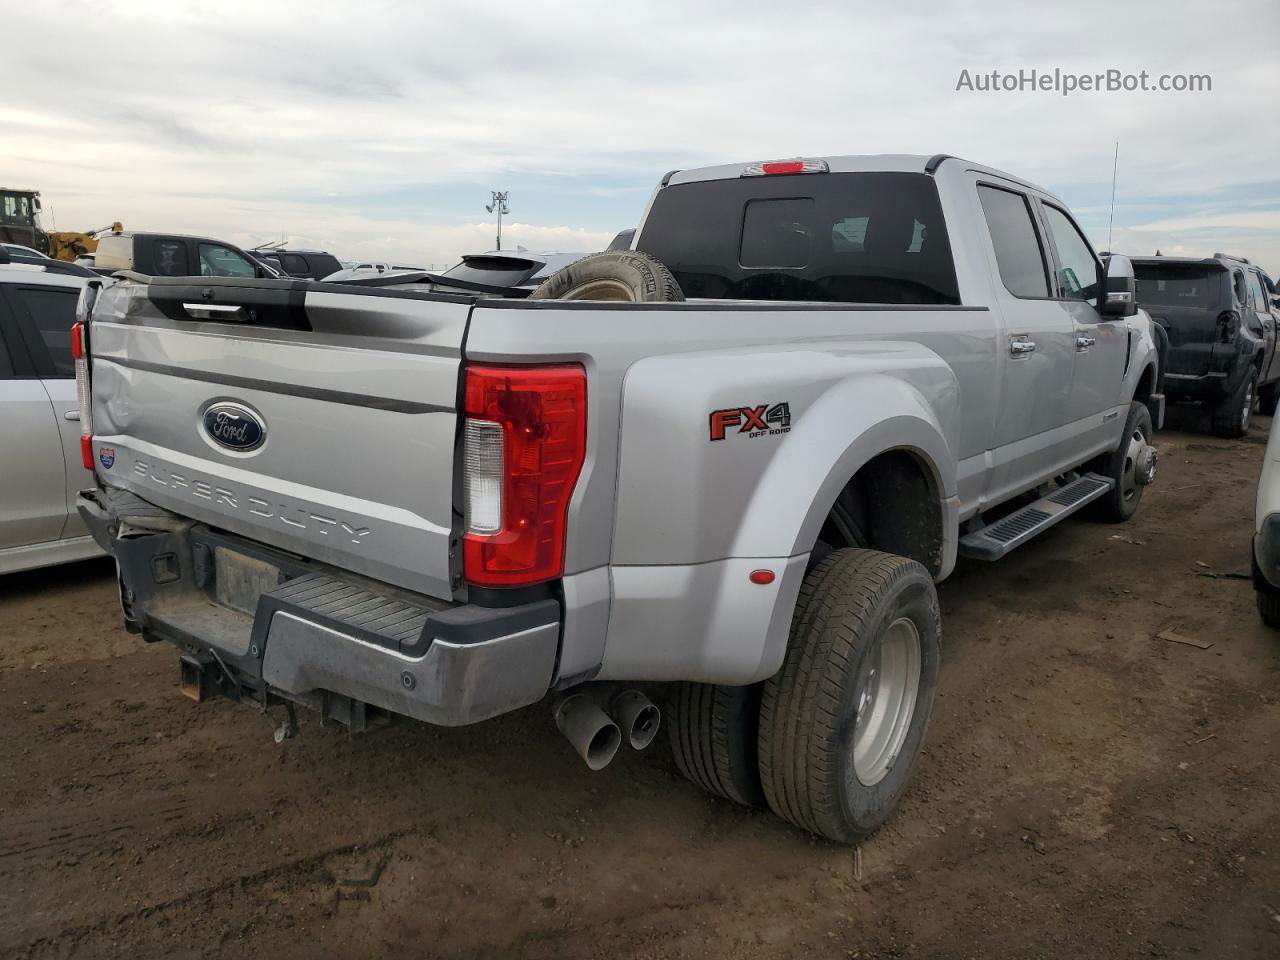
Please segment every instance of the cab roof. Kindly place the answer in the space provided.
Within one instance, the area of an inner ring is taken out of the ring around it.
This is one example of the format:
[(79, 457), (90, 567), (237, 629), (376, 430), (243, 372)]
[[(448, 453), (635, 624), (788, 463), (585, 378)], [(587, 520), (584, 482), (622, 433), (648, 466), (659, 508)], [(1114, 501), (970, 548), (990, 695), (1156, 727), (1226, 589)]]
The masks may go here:
[[(952, 162), (963, 165), (964, 169), (976, 171), (1016, 183), (1050, 197), (1057, 199), (1053, 193), (1036, 184), (996, 169), (946, 154), (925, 155), (911, 154), (878, 154), (871, 155), (810, 156), (786, 158), (824, 162), (831, 173), (895, 172), (935, 174), (944, 165)], [(741, 178), (749, 167), (777, 161), (766, 159), (762, 161), (753, 161), (674, 171), (664, 178), (663, 186), (704, 181)], [(793, 174), (799, 176), (816, 174)]]

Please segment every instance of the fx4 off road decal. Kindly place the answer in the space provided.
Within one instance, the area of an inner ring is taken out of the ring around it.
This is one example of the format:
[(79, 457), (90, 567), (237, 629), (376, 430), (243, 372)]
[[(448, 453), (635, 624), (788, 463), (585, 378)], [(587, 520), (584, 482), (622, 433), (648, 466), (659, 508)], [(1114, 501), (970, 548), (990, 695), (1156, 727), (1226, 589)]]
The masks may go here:
[(727, 434), (739, 435), (744, 434), (750, 437), (770, 436), (789, 432), (791, 423), (789, 402), (715, 410), (710, 415), (710, 442), (724, 440)]

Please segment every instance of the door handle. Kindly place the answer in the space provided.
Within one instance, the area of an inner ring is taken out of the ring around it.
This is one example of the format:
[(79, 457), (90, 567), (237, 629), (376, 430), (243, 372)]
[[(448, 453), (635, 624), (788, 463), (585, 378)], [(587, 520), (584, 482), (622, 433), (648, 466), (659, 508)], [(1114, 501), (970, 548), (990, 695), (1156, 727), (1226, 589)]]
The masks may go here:
[(1009, 349), (1010, 354), (1016, 356), (1028, 354), (1032, 352), (1036, 349), (1036, 344), (1026, 334), (1010, 335)]
[(183, 308), (193, 319), (218, 321), (222, 320), (241, 321), (244, 317), (244, 308), (238, 305), (203, 303), (182, 303)]
[(81, 420), (81, 412), (78, 410), (68, 410), (63, 413), (64, 420), (77, 422)]
[(1076, 339), (1076, 346), (1078, 351), (1086, 351), (1096, 343), (1096, 338), (1084, 335), (1079, 335)]

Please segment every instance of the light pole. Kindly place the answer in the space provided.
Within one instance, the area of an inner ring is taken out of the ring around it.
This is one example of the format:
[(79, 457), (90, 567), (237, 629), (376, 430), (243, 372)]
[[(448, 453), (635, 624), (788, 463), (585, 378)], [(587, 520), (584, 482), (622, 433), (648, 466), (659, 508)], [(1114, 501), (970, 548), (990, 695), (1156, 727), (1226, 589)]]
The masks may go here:
[(489, 212), (497, 214), (497, 226), (496, 249), (501, 251), (501, 239), (502, 217), (509, 212), (509, 191), (491, 191), (492, 202), (484, 208)]

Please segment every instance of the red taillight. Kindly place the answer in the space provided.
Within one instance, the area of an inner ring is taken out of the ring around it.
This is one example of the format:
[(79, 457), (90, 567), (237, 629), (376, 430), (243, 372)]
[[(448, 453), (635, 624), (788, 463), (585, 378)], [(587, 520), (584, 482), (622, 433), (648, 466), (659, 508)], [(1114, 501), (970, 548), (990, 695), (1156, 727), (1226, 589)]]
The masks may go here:
[(91, 403), (89, 381), (89, 359), (87, 345), (87, 328), (84, 322), (76, 321), (71, 328), (71, 350), (74, 361), (77, 397), (80, 414), (80, 426), (81, 430), (80, 445), (83, 467), (91, 472), (94, 468), (91, 429)]
[(465, 379), (464, 472), (466, 527), (464, 538), (464, 576), (472, 584), (493, 587), (521, 586), (553, 579), (563, 573), (568, 504), (586, 455), (586, 375), (580, 364), (532, 367), (468, 366)]

